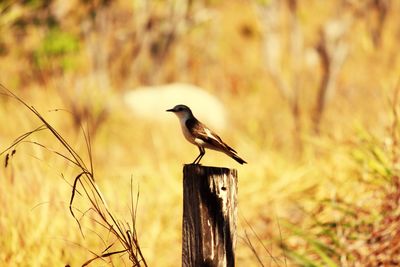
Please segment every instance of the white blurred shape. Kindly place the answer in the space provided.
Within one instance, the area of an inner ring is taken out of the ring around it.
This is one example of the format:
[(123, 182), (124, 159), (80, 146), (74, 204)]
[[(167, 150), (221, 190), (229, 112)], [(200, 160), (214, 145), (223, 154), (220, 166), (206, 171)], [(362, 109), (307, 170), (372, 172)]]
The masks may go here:
[(124, 101), (133, 112), (136, 115), (145, 119), (156, 121), (163, 120), (167, 120), (167, 117), (172, 117), (176, 119), (174, 114), (168, 113), (165, 110), (172, 108), (178, 104), (183, 104), (188, 106), (192, 111), (196, 118), (208, 125), (211, 129), (220, 130), (225, 129), (226, 119), (225, 109), (221, 102), (214, 96), (201, 88), (190, 84), (175, 83), (173, 84), (155, 86), (147, 86), (139, 87), (126, 93), (123, 97)]

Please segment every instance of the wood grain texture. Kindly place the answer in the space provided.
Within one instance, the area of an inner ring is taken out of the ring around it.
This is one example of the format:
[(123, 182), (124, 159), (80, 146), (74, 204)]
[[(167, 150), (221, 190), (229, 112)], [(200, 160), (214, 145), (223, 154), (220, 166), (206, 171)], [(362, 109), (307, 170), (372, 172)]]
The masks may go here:
[(189, 267), (211, 266), (216, 267), (230, 267), (235, 266), (236, 224), (237, 212), (237, 171), (233, 169), (203, 166), (195, 164), (184, 165), (183, 174), (183, 222), (182, 267)]

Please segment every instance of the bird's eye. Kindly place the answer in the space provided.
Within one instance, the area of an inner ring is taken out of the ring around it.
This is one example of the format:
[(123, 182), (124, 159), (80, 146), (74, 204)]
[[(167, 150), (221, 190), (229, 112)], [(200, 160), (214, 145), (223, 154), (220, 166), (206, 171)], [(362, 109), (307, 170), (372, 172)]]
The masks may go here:
[(176, 110), (181, 111), (184, 109), (181, 107), (180, 107)]

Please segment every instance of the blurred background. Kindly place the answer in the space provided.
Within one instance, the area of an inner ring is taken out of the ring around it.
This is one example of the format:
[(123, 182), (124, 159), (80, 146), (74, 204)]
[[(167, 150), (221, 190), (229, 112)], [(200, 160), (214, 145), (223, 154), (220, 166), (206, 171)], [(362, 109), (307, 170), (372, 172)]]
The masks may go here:
[[(190, 104), (198, 118), (217, 131), (250, 164), (241, 166), (221, 153), (207, 152), (201, 163), (238, 169), (239, 185), (238, 241), (236, 251), (237, 266), (400, 266), (400, 230), (399, 131), (398, 104), (400, 60), (399, 52), (400, 30), (400, 2), (393, 0), (234, 0), (115, 0), (52, 0), (2, 0), (0, 4), (0, 82), (40, 112), (80, 154), (88, 163), (89, 157), (82, 128), (90, 135), (96, 181), (110, 207), (122, 220), (130, 218), (131, 193), (139, 193), (136, 228), (143, 253), (149, 266), (179, 266), (181, 262), (182, 164), (193, 162), (198, 153), (198, 149), (183, 139), (177, 119), (164, 111), (176, 104)], [(44, 144), (48, 149), (27, 142), (17, 145), (15, 153), (3, 154), (0, 175), (0, 262), (6, 266), (79, 266), (114, 242), (112, 236), (89, 218), (82, 216), (83, 237), (68, 209), (72, 183), (78, 174), (73, 165), (50, 151), (66, 152), (49, 132), (40, 131), (26, 140)], [(4, 150), (19, 136), (42, 124), (22, 105), (2, 92), (0, 96), (0, 151)], [(129, 266), (129, 258), (117, 255), (91, 264), (94, 266)]]

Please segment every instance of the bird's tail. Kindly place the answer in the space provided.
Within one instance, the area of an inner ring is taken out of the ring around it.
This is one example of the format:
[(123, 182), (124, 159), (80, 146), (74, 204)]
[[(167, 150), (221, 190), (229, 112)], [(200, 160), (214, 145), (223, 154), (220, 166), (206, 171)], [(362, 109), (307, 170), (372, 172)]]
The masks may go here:
[(228, 155), (239, 163), (242, 164), (247, 163), (246, 161), (241, 158), (236, 154), (232, 152), (233, 153), (228, 154)]

